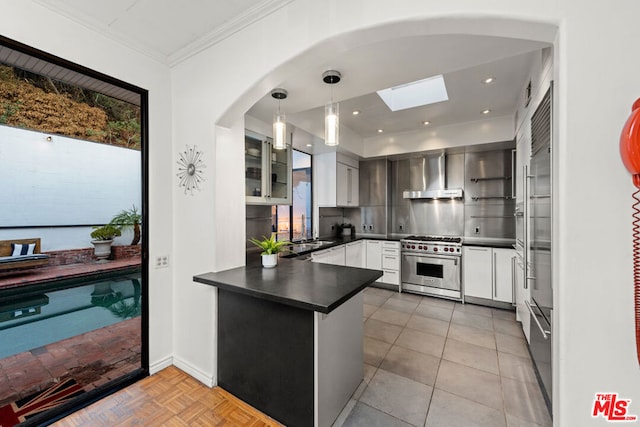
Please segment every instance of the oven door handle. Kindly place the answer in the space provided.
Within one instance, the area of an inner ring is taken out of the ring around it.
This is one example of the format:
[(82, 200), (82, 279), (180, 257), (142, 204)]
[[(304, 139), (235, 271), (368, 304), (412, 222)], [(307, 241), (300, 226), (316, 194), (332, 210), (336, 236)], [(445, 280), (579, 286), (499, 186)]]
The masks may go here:
[(456, 266), (460, 257), (456, 256), (449, 256), (435, 255), (427, 254), (429, 255), (422, 254), (418, 254), (410, 252), (403, 252), (402, 255), (403, 256), (414, 258), (423, 258), (440, 259), (451, 260), (455, 262)]

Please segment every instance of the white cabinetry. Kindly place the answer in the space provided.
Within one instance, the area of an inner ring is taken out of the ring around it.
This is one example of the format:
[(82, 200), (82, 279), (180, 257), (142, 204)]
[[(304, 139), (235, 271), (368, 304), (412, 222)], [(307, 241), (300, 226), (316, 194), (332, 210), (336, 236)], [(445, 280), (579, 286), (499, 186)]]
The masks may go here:
[(515, 277), (516, 254), (514, 249), (493, 248), (494, 288), (493, 299), (497, 301), (505, 302), (513, 304), (514, 300)]
[(329, 249), (320, 251), (312, 252), (311, 254), (312, 262), (329, 264), (330, 258), (330, 253)]
[(319, 154), (314, 156), (314, 164), (315, 182), (317, 182), (317, 205), (320, 207), (357, 207), (359, 204), (359, 161), (335, 152), (334, 153)]
[(530, 292), (528, 288), (524, 273), (524, 261), (522, 257), (517, 255), (516, 257), (515, 276), (515, 293), (514, 298), (516, 306), (516, 319), (521, 323), (524, 334), (528, 342), (530, 342), (530, 317), (528, 309), (525, 304), (525, 301), (529, 301), (530, 296)]
[(311, 253), (312, 262), (329, 264), (336, 265), (345, 265), (345, 245), (338, 246), (323, 250), (314, 252)]
[(498, 248), (464, 246), (463, 251), (463, 280), (465, 297), (473, 297), (513, 304), (513, 292), (515, 285), (515, 277), (514, 273), (516, 262), (516, 254), (514, 250)]
[(378, 270), (382, 270), (382, 241), (366, 240), (366, 268)]
[(380, 281), (386, 283), (398, 286), (400, 285), (400, 243), (396, 242), (382, 241), (382, 265), (383, 275)]
[(345, 245), (345, 265), (351, 267), (365, 268), (366, 264), (366, 251), (365, 242), (361, 240), (349, 243)]
[(383, 271), (383, 276), (376, 281), (379, 282), (399, 286), (400, 282), (400, 243), (398, 242), (371, 240), (366, 240), (366, 268), (374, 269)]
[(329, 263), (334, 265), (338, 265), (345, 266), (345, 245), (341, 245), (329, 249)]
[(291, 205), (292, 201), (292, 152), (289, 144), (285, 150), (277, 150), (273, 148), (271, 138), (265, 137), (246, 129), (245, 134), (245, 196), (246, 204), (271, 205)]

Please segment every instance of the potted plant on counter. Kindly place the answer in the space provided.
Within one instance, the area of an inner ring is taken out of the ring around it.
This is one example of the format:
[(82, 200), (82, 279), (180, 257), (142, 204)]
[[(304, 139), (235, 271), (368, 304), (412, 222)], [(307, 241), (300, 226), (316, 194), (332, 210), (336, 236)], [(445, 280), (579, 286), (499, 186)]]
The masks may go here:
[(261, 240), (254, 238), (249, 239), (249, 241), (261, 249), (262, 265), (266, 268), (272, 268), (276, 267), (278, 259), (278, 253), (286, 250), (286, 246), (292, 243), (288, 241), (277, 241), (274, 233), (268, 239), (265, 235)]
[(109, 224), (99, 227), (94, 227), (94, 231), (90, 235), (93, 240), (91, 242), (94, 246), (94, 253), (98, 260), (105, 260), (111, 253), (111, 245), (114, 238), (121, 235), (121, 230), (117, 227)]

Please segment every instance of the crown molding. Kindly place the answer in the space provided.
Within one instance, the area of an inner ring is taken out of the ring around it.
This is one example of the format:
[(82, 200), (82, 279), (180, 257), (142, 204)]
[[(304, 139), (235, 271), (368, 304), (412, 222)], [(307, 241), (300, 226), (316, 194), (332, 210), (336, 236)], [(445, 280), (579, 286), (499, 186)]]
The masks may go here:
[(265, 0), (248, 9), (200, 38), (171, 54), (168, 58), (169, 66), (174, 66), (201, 52), (206, 49), (222, 41), (252, 24), (258, 21), (294, 1), (295, 0)]
[(97, 20), (87, 15), (69, 8), (62, 0), (31, 0), (35, 3), (57, 14), (62, 16), (87, 29), (95, 33), (99, 34), (120, 44), (165, 65), (168, 65), (167, 56), (148, 46), (125, 37)]

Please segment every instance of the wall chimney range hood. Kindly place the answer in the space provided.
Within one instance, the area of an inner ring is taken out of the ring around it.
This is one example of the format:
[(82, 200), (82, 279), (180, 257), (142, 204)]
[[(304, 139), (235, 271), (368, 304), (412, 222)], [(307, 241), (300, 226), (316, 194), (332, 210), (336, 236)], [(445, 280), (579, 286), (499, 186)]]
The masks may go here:
[(442, 153), (438, 155), (431, 155), (416, 159), (412, 159), (410, 169), (411, 190), (407, 190), (403, 191), (403, 198), (408, 199), (459, 199), (463, 197), (463, 188), (447, 188), (446, 173), (446, 154)]

